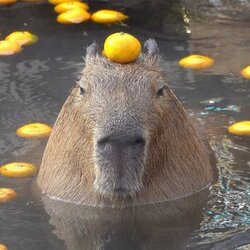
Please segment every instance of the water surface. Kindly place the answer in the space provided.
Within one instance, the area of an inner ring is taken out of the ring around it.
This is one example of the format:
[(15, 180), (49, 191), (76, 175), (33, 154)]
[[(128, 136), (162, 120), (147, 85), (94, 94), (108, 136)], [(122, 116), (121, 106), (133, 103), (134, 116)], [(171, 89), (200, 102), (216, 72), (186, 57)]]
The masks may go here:
[[(108, 227), (109, 218), (94, 212), (92, 221), (86, 214), (75, 218), (70, 216), (61, 224), (70, 230), (66, 235), (75, 236), (74, 240), (69, 241), (57, 225), (56, 216), (50, 218), (51, 212), (32, 191), (31, 185), (34, 179), (16, 180), (0, 177), (0, 186), (14, 188), (19, 194), (18, 200), (0, 206), (0, 241), (8, 245), (10, 250), (38, 250), (42, 249), (53, 250), (70, 248), (67, 242), (72, 242), (72, 249), (234, 249), (242, 250), (250, 248), (250, 175), (249, 138), (245, 138), (229, 135), (226, 129), (229, 124), (236, 121), (250, 119), (250, 82), (240, 76), (239, 70), (250, 63), (249, 52), (250, 24), (247, 19), (224, 23), (200, 20), (187, 16), (181, 17), (184, 9), (168, 9), (168, 4), (163, 5), (161, 9), (141, 10), (134, 6), (128, 6), (126, 10), (131, 17), (128, 26), (103, 26), (89, 23), (72, 26), (64, 26), (55, 22), (56, 16), (53, 12), (52, 7), (46, 4), (31, 5), (27, 4), (19, 4), (11, 7), (0, 7), (0, 25), (2, 37), (15, 30), (28, 30), (39, 36), (39, 43), (25, 48), (21, 53), (13, 56), (0, 58), (0, 164), (18, 160), (40, 163), (46, 140), (35, 140), (27, 141), (16, 136), (16, 128), (23, 124), (34, 121), (39, 121), (53, 124), (61, 107), (77, 79), (86, 47), (94, 41), (101, 45), (108, 34), (123, 30), (134, 34), (142, 41), (154, 36), (165, 59), (163, 66), (167, 72), (169, 84), (186, 108), (190, 111), (190, 116), (198, 118), (200, 129), (209, 142), (215, 153), (218, 162), (217, 166), (219, 174), (218, 180), (212, 187), (207, 205), (192, 214), (193, 221), (186, 223), (185, 227), (169, 226), (168, 222), (163, 219), (152, 226), (157, 240), (152, 239), (152, 232), (142, 229), (137, 219), (132, 222), (124, 220), (113, 227)], [(211, 70), (199, 72), (179, 68), (176, 61), (193, 52), (211, 55), (217, 62)], [(79, 238), (77, 219), (80, 221), (94, 223), (96, 232), (87, 238)], [(94, 8), (98, 9), (106, 3), (92, 3)], [(96, 245), (85, 245), (87, 239), (91, 242), (100, 242)], [(131, 225), (136, 225), (136, 232), (131, 231)], [(68, 207), (66, 212), (58, 211), (58, 214), (68, 214)], [(142, 224), (146, 224), (145, 218)]]

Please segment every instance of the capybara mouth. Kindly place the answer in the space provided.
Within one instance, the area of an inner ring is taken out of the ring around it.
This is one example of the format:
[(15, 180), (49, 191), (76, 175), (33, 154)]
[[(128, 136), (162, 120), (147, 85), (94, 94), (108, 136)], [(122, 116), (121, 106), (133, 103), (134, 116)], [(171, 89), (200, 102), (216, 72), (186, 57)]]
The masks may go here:
[(113, 185), (109, 182), (108, 184), (103, 183), (101, 184), (97, 182), (94, 184), (96, 192), (100, 195), (105, 198), (105, 197), (111, 199), (117, 199), (122, 198), (122, 199), (126, 198), (133, 197), (139, 192), (139, 188), (135, 186), (133, 187), (126, 187), (123, 185)]
[(128, 192), (128, 191), (124, 189), (120, 189), (118, 192), (118, 190), (114, 191), (107, 191), (103, 190), (99, 191), (100, 195), (104, 197), (115, 198), (123, 198), (131, 196), (133, 194), (132, 192)]
[(134, 192), (129, 192), (124, 190), (124, 191), (115, 192), (111, 192), (102, 190), (102, 191), (97, 192), (99, 193), (99, 194), (102, 198), (111, 202), (114, 201), (121, 201), (121, 202), (123, 201), (130, 200), (134, 198), (136, 193)]

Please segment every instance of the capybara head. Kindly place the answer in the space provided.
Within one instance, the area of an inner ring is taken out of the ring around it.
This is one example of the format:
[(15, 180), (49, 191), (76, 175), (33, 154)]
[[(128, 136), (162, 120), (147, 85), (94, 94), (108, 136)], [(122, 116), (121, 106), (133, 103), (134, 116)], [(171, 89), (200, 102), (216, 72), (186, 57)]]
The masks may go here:
[(150, 203), (181, 197), (201, 189), (211, 181), (212, 173), (207, 154), (191, 122), (176, 97), (167, 86), (167, 80), (161, 69), (157, 46), (154, 40), (150, 39), (144, 44), (148, 52), (141, 55), (135, 62), (127, 64), (113, 63), (98, 53), (96, 44), (92, 44), (87, 50), (84, 69), (82, 70), (80, 79), (62, 108), (53, 130), (46, 148), (38, 178), (38, 184), (45, 193), (68, 201), (98, 205), (118, 205)]

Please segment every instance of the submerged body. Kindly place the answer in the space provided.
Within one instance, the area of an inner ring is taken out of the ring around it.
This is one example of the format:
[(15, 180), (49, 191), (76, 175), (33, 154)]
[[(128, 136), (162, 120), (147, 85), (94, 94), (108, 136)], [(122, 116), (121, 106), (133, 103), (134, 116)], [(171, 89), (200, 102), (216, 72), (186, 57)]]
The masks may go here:
[(145, 44), (148, 51), (133, 63), (123, 65), (111, 62), (96, 52), (96, 45), (92, 45), (87, 49), (86, 64), (79, 81), (66, 101), (57, 119), (45, 151), (38, 177), (38, 185), (46, 194), (66, 201), (97, 206), (124, 206), (156, 203), (186, 196), (205, 188), (211, 183), (213, 174), (209, 161), (208, 154), (198, 134), (184, 109), (176, 97), (167, 86), (167, 80), (160, 66), (160, 59), (157, 53), (158, 49), (154, 40), (148, 40)]
[(54, 232), (60, 240), (64, 241), (65, 245), (68, 250), (91, 250), (95, 249), (110, 250), (150, 250), (155, 249), (159, 250), (174, 249), (182, 249), (187, 239), (195, 229), (199, 228), (202, 218), (202, 213), (208, 192), (203, 191), (192, 196), (174, 201), (151, 205), (123, 208), (122, 210), (118, 208), (106, 208), (82, 206), (58, 201), (43, 196), (42, 200), (46, 212), (50, 217), (50, 224), (55, 228)]

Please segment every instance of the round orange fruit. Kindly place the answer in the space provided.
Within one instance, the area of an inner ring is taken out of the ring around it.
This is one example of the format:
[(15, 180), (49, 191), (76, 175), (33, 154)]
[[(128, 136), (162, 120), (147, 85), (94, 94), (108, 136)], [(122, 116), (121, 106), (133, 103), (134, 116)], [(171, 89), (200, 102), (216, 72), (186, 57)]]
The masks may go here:
[(104, 44), (104, 55), (112, 61), (120, 63), (127, 63), (132, 62), (136, 60), (140, 54), (141, 50), (141, 45), (138, 39), (131, 35), (126, 33), (121, 32), (119, 33), (115, 33), (107, 37)]
[(228, 129), (229, 133), (236, 135), (243, 136), (250, 136), (250, 121), (241, 121), (236, 123), (235, 123), (229, 126)]
[(8, 4), (12, 4), (17, 2), (17, 0), (0, 0), (0, 5)]
[(90, 14), (85, 10), (81, 8), (73, 8), (58, 15), (57, 20), (59, 23), (66, 24), (76, 24), (81, 23), (85, 21), (89, 20), (90, 16)]
[(250, 79), (250, 65), (241, 70), (241, 74), (244, 78), (249, 79)]
[(18, 43), (14, 41), (11, 41), (4, 40), (0, 41), (0, 56), (6, 56), (15, 54), (21, 51), (22, 49), (22, 48), (19, 43)]
[[(8, 202), (16, 198), (17, 194), (16, 191), (12, 190), (14, 189), (6, 188), (0, 188), (0, 202)], [(1, 246), (1, 243), (0, 245)], [(0, 249), (1, 250), (1, 248)]]
[(214, 60), (211, 58), (206, 56), (194, 54), (192, 55), (191, 55), (181, 59), (178, 63), (181, 67), (193, 69), (197, 70), (206, 69), (210, 67), (214, 64)]
[(7, 246), (4, 245), (0, 243), (0, 250), (8, 250)]
[[(57, 5), (61, 3), (68, 2), (71, 0), (48, 0), (48, 2), (54, 5)], [(81, 0), (73, 0), (76, 2), (81, 2)]]
[(30, 123), (32, 124), (27, 124), (17, 129), (17, 135), (23, 138), (33, 139), (34, 138), (39, 138), (48, 137), (50, 134), (52, 130), (52, 129), (49, 125), (41, 123)]
[(37, 170), (36, 166), (33, 164), (21, 162), (14, 162), (2, 166), (0, 169), (0, 173), (5, 176), (7, 177), (14, 178), (21, 178), (30, 177), (36, 174)]
[(89, 6), (85, 3), (73, 1), (69, 2), (64, 2), (59, 4), (55, 6), (54, 10), (58, 13), (62, 13), (69, 10), (77, 8), (83, 9), (87, 11), (89, 10)]
[(112, 10), (100, 10), (96, 12), (94, 12), (91, 16), (91, 20), (96, 23), (105, 24), (113, 24), (119, 22), (121, 22), (129, 18), (129, 17), (121, 12)]
[(13, 41), (18, 43), (22, 46), (23, 45), (29, 45), (34, 43), (38, 41), (38, 37), (27, 31), (17, 31), (12, 33), (5, 38), (5, 40), (9, 41)]

